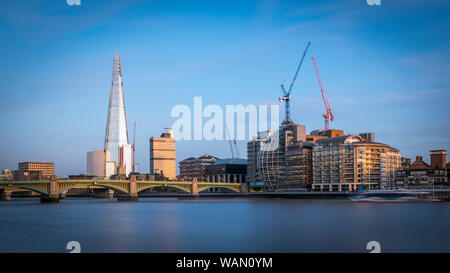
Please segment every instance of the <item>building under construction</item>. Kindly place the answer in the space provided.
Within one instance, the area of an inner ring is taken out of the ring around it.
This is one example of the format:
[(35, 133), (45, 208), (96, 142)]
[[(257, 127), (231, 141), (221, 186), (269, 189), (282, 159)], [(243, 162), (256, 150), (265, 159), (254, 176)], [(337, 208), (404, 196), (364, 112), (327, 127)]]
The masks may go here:
[(263, 189), (268, 190), (274, 182), (279, 180), (279, 177), (282, 172), (280, 168), (282, 154), (279, 148), (279, 132), (276, 130), (270, 130), (266, 131), (260, 132), (253, 138), (253, 140), (247, 143), (247, 180), (249, 184), (249, 188), (256, 190), (257, 189)]
[(286, 150), (286, 183), (285, 183), (288, 188), (310, 187), (312, 183), (312, 152), (314, 144), (310, 142), (298, 142), (288, 146)]
[(281, 85), (282, 95), (279, 100), (285, 104), (285, 118), (278, 130), (259, 133), (248, 145), (248, 176), (249, 188), (255, 190), (273, 191), (282, 190), (295, 190), (305, 188), (310, 188), (314, 190), (339, 191), (355, 191), (362, 186), (369, 189), (386, 187), (394, 184), (396, 173), (401, 165), (401, 157), (398, 150), (381, 143), (376, 143), (374, 133), (365, 133), (358, 135), (345, 135), (343, 130), (329, 129), (330, 121), (334, 121), (334, 116), (327, 98), (318, 67), (316, 59), (311, 57), (314, 66), (326, 112), (323, 116), (325, 121), (325, 129), (314, 130), (307, 136), (305, 126), (294, 124), (290, 118), (290, 108), (291, 92), (297, 78), (310, 44), (308, 43), (302, 55), (289, 87), (285, 89), (284, 80)]
[(343, 130), (322, 130), (314, 131), (309, 135), (305, 135), (306, 127), (291, 123), (280, 127), (279, 131), (272, 131), (262, 132), (248, 144), (248, 161), (247, 172), (250, 189), (256, 190), (261, 189), (265, 191), (288, 190), (307, 188), (325, 191), (355, 191), (362, 187), (371, 189), (391, 186), (395, 183), (397, 170), (401, 167), (401, 156), (398, 150), (385, 144), (374, 142), (374, 133), (365, 133), (357, 135), (344, 135)]
[(261, 132), (252, 141), (247, 143), (247, 154), (248, 158), (247, 173), (250, 188), (261, 188), (268, 191), (290, 188), (298, 188), (311, 183), (311, 177), (309, 173), (305, 175), (303, 171), (310, 171), (310, 159), (312, 143), (306, 142), (306, 126), (295, 124), (290, 122), (284, 124), (277, 130), (273, 130)]

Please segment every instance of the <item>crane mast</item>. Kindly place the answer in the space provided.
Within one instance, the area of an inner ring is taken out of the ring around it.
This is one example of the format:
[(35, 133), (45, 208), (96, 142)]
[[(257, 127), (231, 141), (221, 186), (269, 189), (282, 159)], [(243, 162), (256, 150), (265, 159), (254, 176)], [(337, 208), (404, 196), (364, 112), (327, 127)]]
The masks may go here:
[[(232, 156), (233, 159), (237, 158), (241, 158), (240, 157), (237, 146), (236, 141), (234, 138), (232, 140), (230, 134), (227, 127), (226, 126), (227, 134), (229, 139), (229, 143), (230, 149)], [(234, 151), (233, 148), (233, 143), (234, 145)]]
[(133, 140), (132, 151), (133, 155), (132, 162), (132, 170), (134, 174), (135, 171), (135, 145), (136, 129), (136, 121), (134, 121), (134, 133)]
[(326, 112), (323, 116), (325, 120), (325, 130), (329, 130), (329, 120), (333, 121), (334, 120), (334, 116), (333, 115), (327, 99), (325, 91), (322, 84), (321, 79), (316, 61), (317, 60), (313, 57), (312, 56), (312, 61), (314, 65), (318, 81), (321, 91), (325, 106), (326, 110)]
[(291, 122), (290, 115), (290, 102), (291, 98), (292, 98), (290, 94), (295, 83), (296, 79), (298, 75), (303, 62), (305, 56), (310, 45), (310, 42), (308, 42), (307, 46), (302, 56), (299, 64), (297, 68), (294, 76), (287, 92), (283, 84), (281, 84), (282, 91), (283, 95), (279, 98), (280, 102), (284, 101), (285, 103), (285, 119), (282, 124), (287, 124)]

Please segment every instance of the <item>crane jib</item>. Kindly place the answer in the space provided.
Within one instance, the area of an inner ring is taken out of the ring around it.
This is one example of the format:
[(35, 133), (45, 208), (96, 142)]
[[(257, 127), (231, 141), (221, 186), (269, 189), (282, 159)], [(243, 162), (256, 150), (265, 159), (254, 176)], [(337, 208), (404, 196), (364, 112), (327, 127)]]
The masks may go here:
[(291, 98), (290, 94), (294, 85), (298, 75), (303, 62), (306, 54), (311, 43), (312, 42), (308, 42), (305, 51), (304, 51), (299, 64), (297, 68), (294, 76), (289, 87), (288, 91), (286, 91), (284, 86), (282, 83), (281, 86), (283, 92), (283, 96), (281, 97), (280, 98), (280, 103), (283, 99), (284, 100), (285, 104), (285, 119), (283, 123), (288, 123), (290, 120), (290, 104), (289, 102)]
[(324, 87), (323, 87), (319, 71), (316, 61), (317, 60), (313, 57), (311, 58), (314, 65), (315, 70), (319, 85), (322, 95), (325, 107), (327, 112), (323, 116), (325, 119), (325, 130), (329, 130), (329, 118), (331, 117), (332, 122), (334, 120), (334, 116), (333, 115), (327, 99)]
[(296, 72), (290, 86), (288, 91), (287, 94), (290, 94), (291, 90), (292, 92), (293, 85), (294, 85), (299, 72), (303, 62), (306, 54), (309, 48), (310, 44), (310, 42), (308, 42), (307, 46), (303, 54), (298, 67), (297, 68)]

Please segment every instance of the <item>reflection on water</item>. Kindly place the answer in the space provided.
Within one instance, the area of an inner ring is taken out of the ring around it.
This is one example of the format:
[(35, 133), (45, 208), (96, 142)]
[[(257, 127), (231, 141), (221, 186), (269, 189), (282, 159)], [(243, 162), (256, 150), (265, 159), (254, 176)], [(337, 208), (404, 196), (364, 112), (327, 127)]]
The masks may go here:
[(0, 203), (0, 252), (68, 252), (65, 248), (68, 241), (77, 241), (81, 243), (82, 252), (368, 252), (365, 245), (370, 241), (381, 242), (381, 252), (450, 252), (450, 203), (357, 203), (344, 200), (227, 199), (198, 199), (194, 200), (154, 199), (149, 198), (134, 202), (118, 202), (114, 200), (76, 199), (67, 199), (58, 204), (40, 204), (38, 199), (18, 200)]

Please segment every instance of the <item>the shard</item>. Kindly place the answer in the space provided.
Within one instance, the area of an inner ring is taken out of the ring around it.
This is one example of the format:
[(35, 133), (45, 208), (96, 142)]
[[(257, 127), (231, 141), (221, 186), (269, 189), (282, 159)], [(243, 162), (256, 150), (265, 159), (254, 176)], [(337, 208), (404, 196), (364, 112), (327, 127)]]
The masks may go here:
[(105, 166), (105, 169), (113, 169), (114, 174), (123, 174), (128, 175), (132, 169), (132, 149), (129, 143), (124, 94), (120, 57), (120, 53), (114, 55), (112, 78), (109, 101), (107, 122), (105, 138), (105, 151), (110, 151), (110, 162), (115, 162), (114, 166)]

